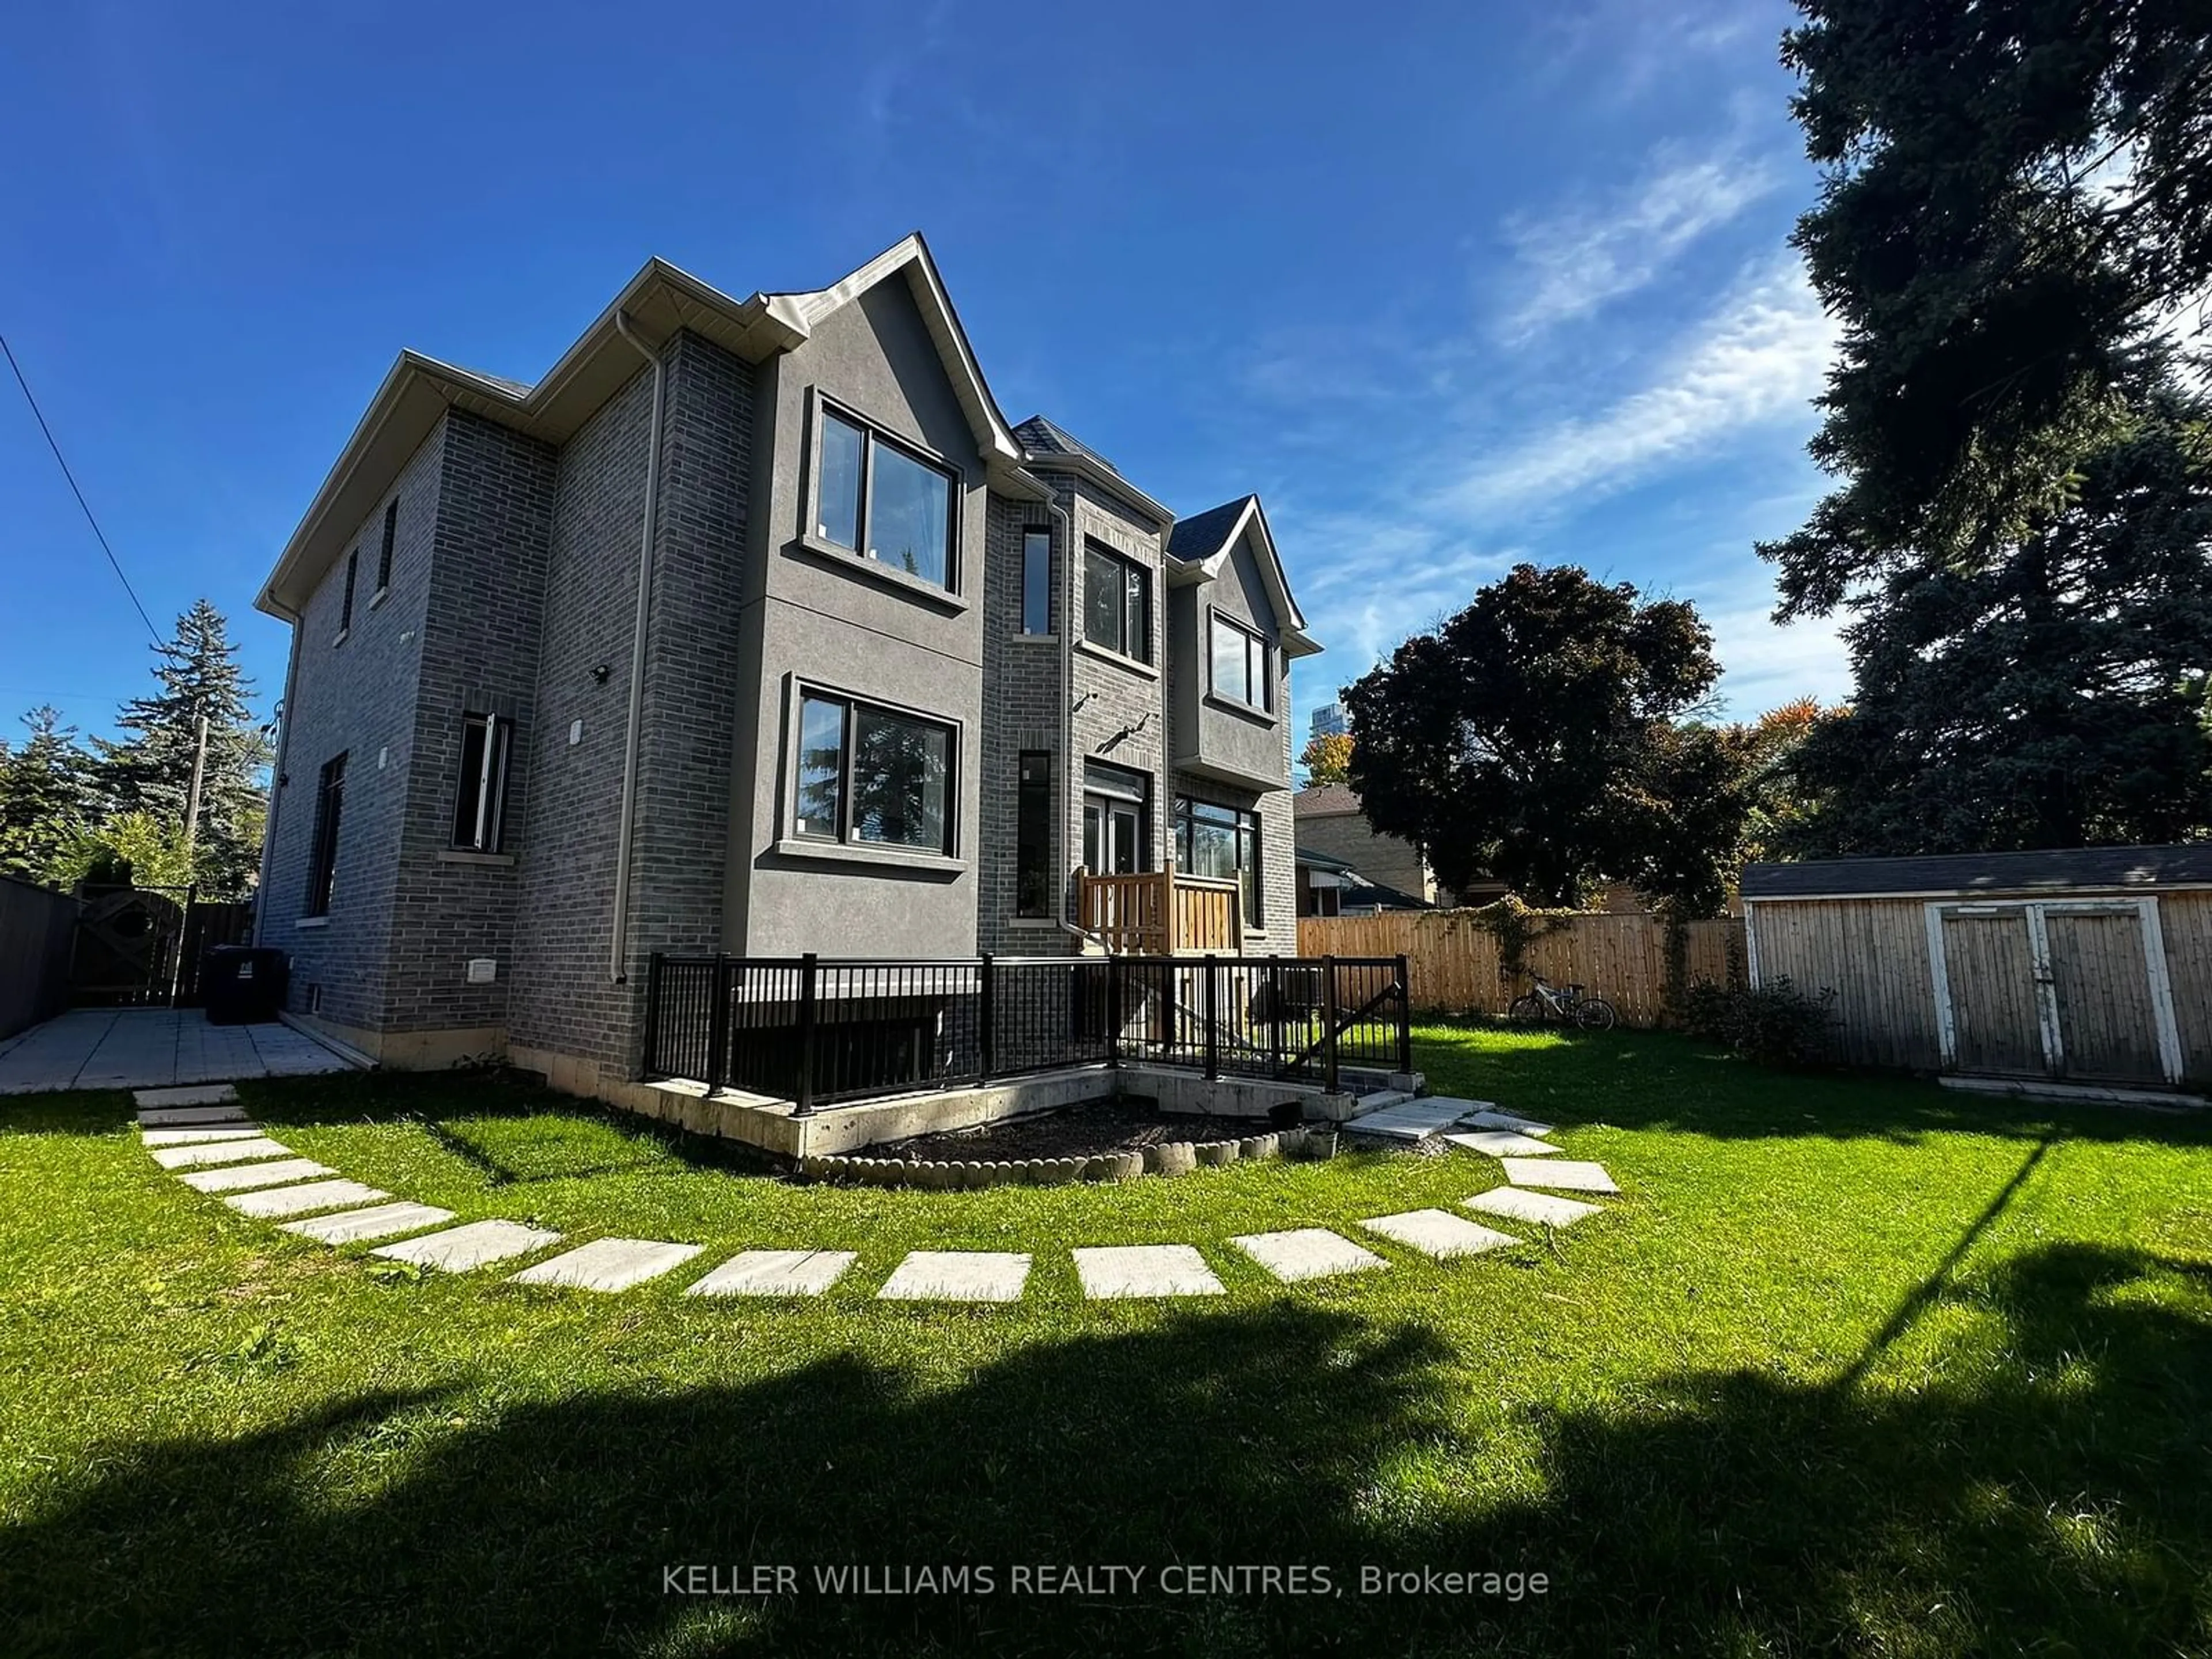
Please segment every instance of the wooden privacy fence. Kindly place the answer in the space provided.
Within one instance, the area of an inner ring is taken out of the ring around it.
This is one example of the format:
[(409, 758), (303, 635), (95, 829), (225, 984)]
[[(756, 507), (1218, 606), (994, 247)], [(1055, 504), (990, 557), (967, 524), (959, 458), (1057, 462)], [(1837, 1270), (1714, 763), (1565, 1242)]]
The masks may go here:
[[(1500, 976), (1500, 941), (1463, 911), (1403, 911), (1370, 916), (1301, 919), (1297, 930), (1300, 956), (1407, 957), (1412, 1004), (1421, 1009), (1500, 1016), (1528, 983)], [(1586, 913), (1574, 915), (1529, 943), (1522, 955), (1526, 967), (1558, 984), (1577, 983), (1613, 1004), (1623, 1024), (1648, 1027), (1668, 1024), (1667, 926), (1662, 918), (1645, 914)], [(1738, 982), (1743, 978), (1744, 935), (1741, 919), (1726, 918), (1688, 923), (1685, 981)]]
[(71, 947), (80, 906), (75, 897), (0, 876), (0, 1040), (61, 1012), (68, 1001)]

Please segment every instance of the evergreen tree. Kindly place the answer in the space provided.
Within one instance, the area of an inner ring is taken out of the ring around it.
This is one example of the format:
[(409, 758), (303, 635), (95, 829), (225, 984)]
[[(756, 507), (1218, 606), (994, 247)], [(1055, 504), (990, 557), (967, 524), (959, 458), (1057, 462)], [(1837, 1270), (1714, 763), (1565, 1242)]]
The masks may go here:
[(1857, 690), (1849, 717), (1818, 721), (1793, 765), (1818, 804), (1796, 836), (1808, 851), (1902, 852), (2178, 838), (2212, 824), (2212, 755), (2194, 705), (2192, 672), (2212, 660), (2212, 454), (2204, 440), (2209, 406), (2186, 386), (2154, 325), (2206, 264), (2203, 113), (2208, 54), (2199, 9), (2142, 0), (1799, 0), (1809, 24), (1786, 37), (1784, 56), (1804, 77), (1796, 111), (1826, 180), (1795, 239), (1844, 341), (1811, 453), (1844, 482), (1794, 536), (1759, 550), (1780, 566), (1781, 619), (1844, 611)]
[(264, 770), (274, 755), (269, 736), (254, 720), (248, 700), (253, 687), (239, 669), (222, 614), (204, 599), (179, 617), (174, 640), (155, 647), (157, 692), (125, 704), (116, 722), (129, 736), (118, 743), (98, 739), (100, 785), (110, 816), (142, 812), (155, 823), (183, 833), (202, 714), (209, 726), (191, 872), (205, 896), (240, 896), (250, 891), (257, 875), (265, 801)]
[(72, 853), (85, 836), (88, 807), (88, 758), (78, 745), (76, 728), (63, 726), (54, 708), (41, 705), (21, 717), (30, 736), (13, 749), (0, 742), (0, 871), (50, 886), (64, 884)]

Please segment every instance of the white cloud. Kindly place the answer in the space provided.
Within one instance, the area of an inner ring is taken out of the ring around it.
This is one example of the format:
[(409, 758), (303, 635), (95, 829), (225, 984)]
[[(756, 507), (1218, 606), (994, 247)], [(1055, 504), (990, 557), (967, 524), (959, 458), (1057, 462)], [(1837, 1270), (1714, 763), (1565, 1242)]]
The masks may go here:
[(1505, 233), (1527, 274), (1527, 293), (1502, 321), (1500, 333), (1510, 343), (1520, 343), (1559, 325), (1590, 314), (1612, 301), (1646, 287), (1695, 241), (1728, 223), (1779, 185), (1782, 174), (1771, 162), (1749, 157), (1740, 144), (1732, 143), (1717, 155), (1692, 160), (1662, 150), (1652, 169), (1601, 209), (1579, 208), (1545, 219), (1509, 221)]
[(1438, 507), (1464, 521), (1491, 521), (1501, 514), (1571, 496), (1577, 503), (1705, 452), (1721, 439), (1783, 416), (1811, 421), (1805, 405), (1821, 388), (1835, 344), (1834, 332), (1793, 257), (1749, 276), (1692, 335), (1656, 381), (1589, 418), (1568, 418), (1480, 461), (1439, 497)]
[(1838, 634), (1843, 618), (1806, 619), (1781, 627), (1771, 621), (1768, 605), (1714, 610), (1700, 601), (1699, 612), (1715, 635), (1715, 653), (1725, 670), (1718, 690), (1729, 718), (1747, 720), (1801, 696), (1816, 696), (1825, 705), (1848, 701), (1852, 684), (1846, 649)]

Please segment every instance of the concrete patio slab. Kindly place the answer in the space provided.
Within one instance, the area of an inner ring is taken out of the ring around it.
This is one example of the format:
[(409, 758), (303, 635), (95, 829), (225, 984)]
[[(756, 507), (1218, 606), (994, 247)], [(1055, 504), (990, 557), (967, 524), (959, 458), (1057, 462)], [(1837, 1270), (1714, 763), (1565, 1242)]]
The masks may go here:
[(206, 1106), (235, 1103), (240, 1099), (235, 1088), (228, 1083), (137, 1090), (133, 1095), (134, 1104), (141, 1109)]
[(216, 1107), (143, 1109), (137, 1115), (141, 1127), (212, 1127), (246, 1125), (250, 1122), (243, 1108), (239, 1106), (219, 1106)]
[(1515, 1131), (1498, 1129), (1484, 1129), (1446, 1133), (1443, 1138), (1448, 1143), (1496, 1158), (1509, 1156), (1539, 1157), (1556, 1155), (1560, 1148)]
[(831, 1250), (763, 1249), (742, 1252), (687, 1288), (686, 1296), (818, 1296), (827, 1291), (857, 1259), (857, 1252)]
[(1351, 1119), (1346, 1127), (1362, 1129), (1376, 1123), (1425, 1126), (1431, 1131), (1454, 1124), (1469, 1108), (1469, 1102), (1429, 1097), (1404, 1100)]
[(1245, 1252), (1280, 1280), (1294, 1282), (1388, 1267), (1385, 1259), (1327, 1229), (1310, 1228), (1256, 1235), (1232, 1237), (1228, 1242)]
[(1478, 1224), (1439, 1209), (1429, 1208), (1364, 1220), (1360, 1225), (1441, 1261), (1471, 1255), (1522, 1243), (1521, 1239)]
[(275, 1188), (226, 1196), (222, 1201), (241, 1213), (257, 1218), (271, 1219), (302, 1214), (319, 1210), (343, 1208), (388, 1200), (393, 1195), (352, 1180), (325, 1180), (299, 1186)]
[(1501, 1162), (1508, 1181), (1516, 1185), (1616, 1194), (1620, 1190), (1602, 1166), (1597, 1163), (1562, 1159), (1553, 1161), (1507, 1158)]
[(1224, 1287), (1197, 1249), (1186, 1244), (1074, 1249), (1072, 1255), (1085, 1297), (1093, 1299), (1152, 1297), (1224, 1294)]
[(465, 1271), (528, 1254), (558, 1243), (562, 1235), (508, 1220), (486, 1220), (374, 1249), (371, 1255), (451, 1272)]
[(232, 1141), (258, 1137), (264, 1133), (259, 1126), (250, 1123), (231, 1125), (207, 1126), (191, 1127), (146, 1129), (142, 1131), (142, 1143), (149, 1148)]
[(156, 1164), (167, 1170), (241, 1162), (291, 1156), (291, 1149), (263, 1134), (243, 1139), (152, 1149), (149, 1154)]
[(441, 1224), (455, 1218), (453, 1211), (410, 1201), (398, 1201), (368, 1208), (341, 1212), (282, 1224), (283, 1231), (331, 1245), (386, 1237)]
[(512, 1282), (581, 1289), (617, 1293), (669, 1272), (701, 1252), (704, 1247), (699, 1244), (601, 1237), (514, 1274)]
[(1463, 1207), (1507, 1218), (1562, 1228), (1602, 1211), (1602, 1206), (1545, 1193), (1508, 1185), (1462, 1200)]
[(336, 1173), (330, 1168), (307, 1158), (298, 1158), (183, 1172), (179, 1179), (201, 1194), (248, 1190), (255, 1188), (277, 1186)]
[(1543, 1136), (1553, 1133), (1554, 1126), (1492, 1109), (1486, 1109), (1467, 1114), (1460, 1121), (1465, 1126), (1473, 1128), (1488, 1128), (1509, 1130), (1531, 1136)]
[(1009, 1303), (1020, 1299), (1032, 1262), (1027, 1253), (914, 1251), (901, 1262), (878, 1292), (878, 1298)]
[(1349, 1121), (1340, 1126), (1344, 1133), (1396, 1139), (1412, 1143), (1425, 1139), (1445, 1126), (1391, 1119), (1379, 1114), (1372, 1117)]
[(334, 1051), (284, 1024), (215, 1026), (197, 1009), (81, 1009), (69, 1012), (25, 1033), (0, 1054), (0, 1095), (88, 1089), (156, 1089), (251, 1079), (345, 1071), (349, 1064)]

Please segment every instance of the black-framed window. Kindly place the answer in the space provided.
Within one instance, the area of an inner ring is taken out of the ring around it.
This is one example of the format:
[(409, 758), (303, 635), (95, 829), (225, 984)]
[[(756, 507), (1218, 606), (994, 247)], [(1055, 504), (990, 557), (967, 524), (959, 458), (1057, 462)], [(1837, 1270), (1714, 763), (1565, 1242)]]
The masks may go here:
[(343, 635), (349, 631), (353, 613), (357, 575), (358, 548), (349, 553), (343, 581), (339, 634)]
[(388, 590), (391, 582), (395, 543), (398, 503), (396, 499), (387, 505), (383, 522), (377, 572), (376, 592), (380, 595)]
[(823, 408), (815, 518), (818, 538), (948, 590), (953, 586), (952, 519), (955, 494), (951, 473), (867, 426)]
[(1144, 564), (1094, 544), (1085, 549), (1084, 636), (1088, 641), (1140, 662), (1151, 662), (1151, 572)]
[(305, 914), (312, 918), (329, 915), (334, 891), (348, 753), (342, 752), (321, 767), (317, 793)]
[(1174, 828), (1179, 872), (1194, 877), (1233, 881), (1239, 886), (1244, 923), (1255, 927), (1263, 924), (1260, 823), (1255, 812), (1179, 796), (1174, 802)]
[(1214, 695), (1262, 712), (1272, 712), (1273, 707), (1269, 647), (1263, 636), (1217, 611), (1210, 612), (1211, 685)]
[(483, 853), (501, 851), (514, 722), (496, 715), (473, 713), (465, 715), (461, 765), (453, 821), (452, 844), (455, 848)]
[(899, 846), (950, 854), (953, 845), (952, 785), (955, 733), (948, 725), (828, 692), (808, 690), (801, 694), (799, 728), (799, 779), (794, 832), (805, 838)]
[(1150, 867), (1151, 778), (1146, 774), (1092, 760), (1085, 765), (1083, 807), (1083, 866), (1092, 874), (1133, 874)]
[(1021, 632), (1029, 635), (1049, 635), (1052, 631), (1053, 539), (1048, 527), (1034, 526), (1025, 529), (1023, 538)]
[(1052, 913), (1050, 859), (1052, 807), (1052, 757), (1048, 751), (1024, 750), (1018, 756), (1016, 835), (1017, 915), (1023, 917), (1046, 917)]

